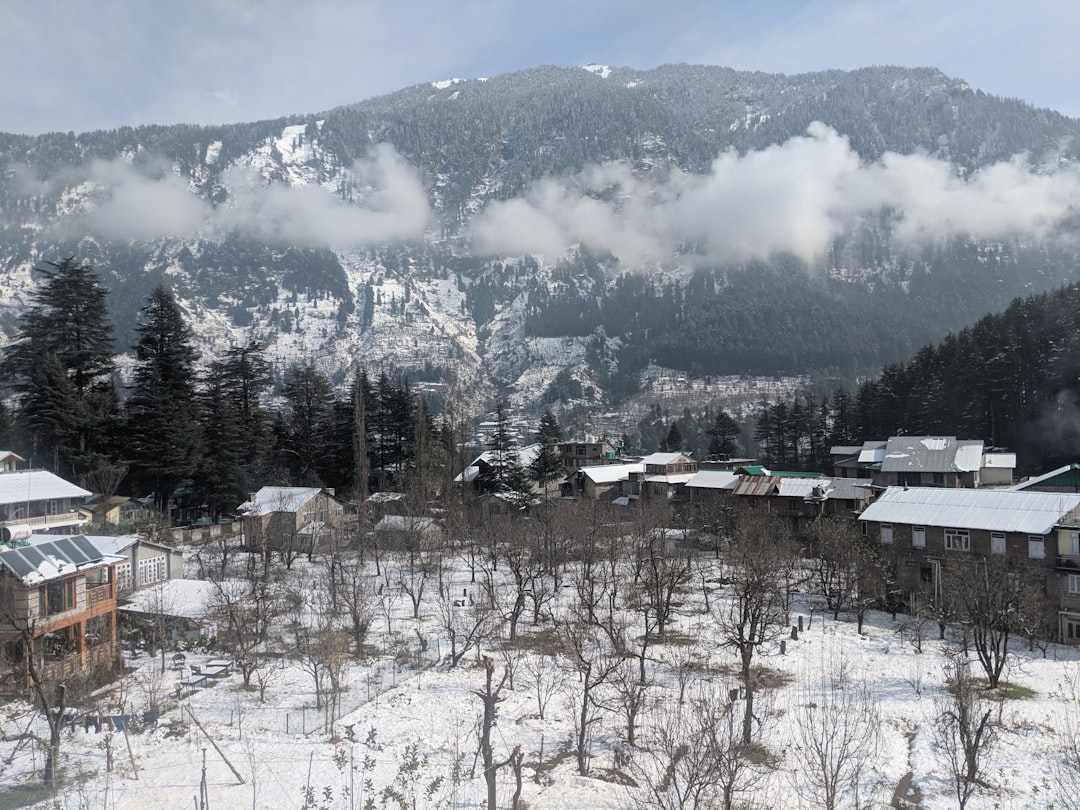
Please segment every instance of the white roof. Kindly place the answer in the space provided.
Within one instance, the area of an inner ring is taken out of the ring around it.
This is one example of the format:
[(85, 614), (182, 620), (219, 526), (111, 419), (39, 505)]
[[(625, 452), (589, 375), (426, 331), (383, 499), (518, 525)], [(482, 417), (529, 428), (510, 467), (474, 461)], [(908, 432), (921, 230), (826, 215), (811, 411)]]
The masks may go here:
[(1013, 469), (1016, 467), (1016, 453), (986, 453), (983, 458), (983, 464), (984, 468)]
[(323, 490), (317, 487), (286, 487), (268, 486), (260, 489), (255, 495), (255, 499), (247, 501), (237, 507), (237, 512), (246, 515), (259, 516), (271, 514), (277, 512), (297, 512), (309, 501)]
[(733, 489), (738, 482), (740, 476), (732, 471), (710, 470), (696, 472), (687, 483), (687, 487), (707, 489)]
[(674, 484), (686, 483), (693, 478), (696, 473), (681, 473), (677, 474), (666, 475), (658, 474), (646, 474), (644, 479), (648, 482), (656, 482)]
[(666, 465), (678, 461), (684, 461), (689, 460), (689, 457), (677, 452), (655, 452), (642, 459), (642, 463), (649, 465)]
[(0, 504), (14, 504), (53, 499), (86, 497), (93, 493), (42, 469), (21, 471), (0, 472)]
[(815, 487), (823, 487), (827, 490), (831, 483), (830, 479), (798, 477), (780, 477), (779, 482), (779, 488), (777, 493), (778, 497), (794, 497), (804, 499), (811, 495)]
[(173, 616), (194, 619), (204, 618), (215, 604), (218, 591), (214, 583), (204, 580), (170, 579), (134, 592), (119, 609), (132, 612)]
[(579, 471), (595, 483), (599, 484), (612, 483), (628, 479), (630, 474), (634, 472), (640, 473), (644, 472), (644, 463), (630, 463), (628, 464), (600, 465), (582, 467)]
[(867, 441), (863, 445), (859, 453), (858, 462), (868, 464), (879, 463), (884, 459), (886, 441)]
[(1006, 490), (889, 487), (860, 516), (860, 520), (893, 523), (1039, 534), (1047, 534), (1059, 523), (1080, 507), (1080, 494), (1025, 492)]

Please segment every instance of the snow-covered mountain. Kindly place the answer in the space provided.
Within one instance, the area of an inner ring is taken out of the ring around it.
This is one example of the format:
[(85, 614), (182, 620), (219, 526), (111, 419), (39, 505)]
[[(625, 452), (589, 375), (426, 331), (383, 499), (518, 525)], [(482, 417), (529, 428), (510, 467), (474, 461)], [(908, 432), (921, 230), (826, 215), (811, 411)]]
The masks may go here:
[(497, 392), (524, 407), (569, 401), (592, 407), (631, 393), (651, 363), (684, 370), (691, 375), (827, 373), (846, 377), (896, 359), (1022, 294), (1075, 277), (1078, 121), (988, 95), (934, 70), (885, 68), (786, 76), (682, 65), (647, 71), (592, 65), (585, 69), (548, 67), (485, 79), (440, 81), (315, 115), (218, 127), (171, 126), (34, 137), (0, 135), (0, 330), (8, 340), (36, 282), (34, 265), (71, 254), (96, 266), (109, 288), (121, 351), (130, 344), (135, 316), (149, 291), (162, 280), (174, 287), (205, 352), (257, 338), (277, 371), (312, 361), (339, 380), (356, 364), (407, 372), (415, 382), (449, 384), (476, 400)]

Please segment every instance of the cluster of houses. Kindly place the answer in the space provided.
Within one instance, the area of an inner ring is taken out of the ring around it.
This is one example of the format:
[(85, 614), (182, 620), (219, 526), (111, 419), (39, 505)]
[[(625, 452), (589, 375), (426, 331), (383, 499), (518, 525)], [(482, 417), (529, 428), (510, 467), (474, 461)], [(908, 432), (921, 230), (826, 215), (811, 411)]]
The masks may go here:
[[(561, 497), (603, 500), (628, 507), (638, 503), (663, 503), (688, 526), (703, 525), (708, 514), (737, 504), (785, 516), (798, 536), (820, 515), (852, 519), (869, 541), (893, 549), (899, 561), (900, 587), (909, 592), (941, 589), (942, 563), (951, 558), (980, 559), (999, 555), (1024, 564), (1045, 585), (1046, 607), (1060, 641), (1080, 641), (1080, 463), (1015, 484), (1016, 456), (976, 442), (944, 437), (900, 437), (833, 449), (832, 475), (770, 470), (747, 459), (704, 467), (684, 453), (664, 452), (628, 459), (603, 440), (564, 442), (559, 448), (565, 476), (557, 488)], [(149, 610), (136, 596), (144, 587), (184, 579), (184, 557), (174, 546), (135, 535), (111, 536), (81, 533), (88, 527), (146, 519), (148, 507), (141, 499), (99, 497), (46, 471), (17, 468), (22, 458), (0, 450), (0, 644), (5, 658), (0, 663), (0, 693), (26, 688), (30, 655), (48, 678), (118, 660), (118, 612)], [(297, 554), (312, 553), (351, 519), (349, 507), (327, 487), (263, 487), (235, 510), (247, 546), (287, 546)], [(389, 537), (405, 532), (439, 537), (443, 530), (435, 518), (410, 516), (401, 493), (376, 493), (364, 504), (374, 532)], [(459, 485), (481, 492), (499, 458), (483, 453), (457, 478)], [(232, 525), (203, 527), (189, 539), (206, 541), (213, 532), (233, 532)], [(527, 463), (540, 449), (535, 444), (518, 450), (519, 461)]]

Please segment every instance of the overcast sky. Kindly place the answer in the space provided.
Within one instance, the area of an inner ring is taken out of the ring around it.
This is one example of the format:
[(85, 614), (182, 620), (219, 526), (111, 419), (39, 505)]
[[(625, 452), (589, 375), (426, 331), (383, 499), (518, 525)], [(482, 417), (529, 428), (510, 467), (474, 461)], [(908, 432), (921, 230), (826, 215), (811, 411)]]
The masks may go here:
[(121, 125), (236, 122), (318, 112), (418, 83), (451, 78), (477, 78), (544, 64), (567, 66), (595, 63), (646, 69), (667, 63), (698, 63), (783, 73), (884, 64), (936, 67), (987, 92), (1080, 116), (1080, 4), (1075, 0), (776, 0), (759, 3), (731, 0), (553, 0), (546, 2), (507, 0), (139, 0), (0, 0), (0, 131), (26, 134), (115, 128)]

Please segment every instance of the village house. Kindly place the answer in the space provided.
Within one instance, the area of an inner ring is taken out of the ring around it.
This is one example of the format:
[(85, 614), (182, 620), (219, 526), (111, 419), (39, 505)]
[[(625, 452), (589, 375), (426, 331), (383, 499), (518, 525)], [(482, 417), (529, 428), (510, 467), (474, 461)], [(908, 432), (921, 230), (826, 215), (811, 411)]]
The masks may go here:
[(334, 489), (314, 487), (285, 487), (267, 486), (250, 495), (248, 501), (238, 506), (236, 511), (242, 521), (244, 541), (247, 547), (309, 554), (343, 526), (343, 504), (335, 496)]
[(857, 454), (845, 455), (842, 451), (855, 448), (832, 448), (833, 477), (870, 477), (876, 487), (894, 486), (972, 488), (1011, 485), (1016, 464), (1016, 454), (985, 447), (981, 440), (959, 440), (951, 436), (894, 436), (885, 441), (869, 441), (864, 443)]
[(126, 496), (104, 496), (95, 494), (86, 498), (80, 508), (87, 520), (88, 524), (94, 527), (125, 526), (153, 521), (156, 515), (154, 509), (143, 500)]
[(698, 471), (697, 462), (684, 453), (668, 452), (655, 452), (641, 459), (644, 470), (640, 473), (631, 473), (630, 478), (631, 483), (638, 482), (640, 486), (640, 496), (644, 499), (667, 501), (686, 499), (685, 485)]
[(69, 533), (86, 522), (87, 518), (80, 512), (79, 507), (90, 492), (45, 470), (17, 470), (5, 468), (0, 474), (0, 541), (24, 540), (34, 533)]
[(588, 439), (583, 440), (562, 442), (558, 446), (559, 455), (566, 473), (571, 474), (580, 468), (600, 465), (619, 464), (621, 460), (619, 453), (608, 441)]
[[(488, 449), (478, 456), (453, 480), (460, 485), (466, 485), (478, 494), (493, 492), (508, 463), (507, 453)], [(516, 449), (516, 463), (523, 470), (527, 470), (542, 450), (540, 443), (533, 443)]]
[(1068, 493), (1080, 493), (1080, 463), (1073, 463), (1061, 467), (1044, 474), (1027, 479), (1014, 485), (1011, 489), (1022, 491), (1059, 492)]
[(105, 536), (89, 535), (88, 539), (104, 554), (118, 558), (116, 569), (117, 595), (121, 598), (127, 597), (133, 592), (144, 587), (184, 576), (184, 559), (182, 550), (149, 540), (138, 535)]
[[(936, 599), (949, 584), (943, 581), (943, 562), (952, 559), (974, 559), (1000, 556), (1022, 565), (1046, 588), (1048, 617), (1056, 611), (1061, 580), (1065, 583), (1065, 592), (1074, 583), (1080, 592), (1080, 581), (1068, 580), (1070, 558), (1074, 556), (1080, 564), (1080, 538), (1075, 549), (1069, 544), (1063, 553), (1059, 543), (1071, 543), (1072, 536), (1058, 527), (1074, 525), (1080, 515), (1080, 494), (1049, 493), (1028, 491), (891, 486), (858, 516), (863, 535), (895, 554), (899, 589), (908, 605), (913, 603), (917, 592), (924, 591)], [(1064, 617), (1060, 622), (1064, 637), (1066, 630)]]
[(21, 691), (29, 686), (31, 659), (44, 680), (60, 679), (93, 667), (114, 666), (117, 659), (116, 625), (117, 597), (115, 570), (118, 558), (103, 553), (83, 535), (36, 539), (34, 543), (6, 543), (0, 551), (0, 640), (4, 653), (0, 676), (4, 691)]

